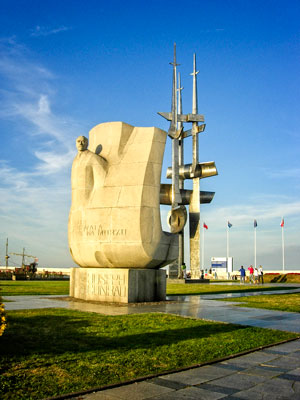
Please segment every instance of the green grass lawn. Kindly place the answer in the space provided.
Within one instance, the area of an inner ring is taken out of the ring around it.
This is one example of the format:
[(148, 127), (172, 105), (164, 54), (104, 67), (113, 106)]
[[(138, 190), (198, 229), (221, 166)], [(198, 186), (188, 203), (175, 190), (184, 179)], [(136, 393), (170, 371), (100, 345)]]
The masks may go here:
[(124, 381), (138, 377), (199, 363), (297, 336), (295, 334), (279, 331), (184, 318), (165, 314), (146, 314), (119, 316), (105, 316), (99, 314), (60, 309), (45, 309), (42, 310), (8, 311), (8, 326), (0, 340), (0, 398), (4, 400), (11, 399), (38, 399)]
[[(2, 297), (6, 296), (27, 295), (69, 295), (69, 281), (0, 281), (0, 293)], [(175, 283), (177, 284), (168, 283), (167, 288), (167, 295), (187, 295), (208, 294), (212, 294), (236, 292), (246, 292), (272, 290), (281, 290), (294, 289), (294, 287), (288, 286), (282, 287), (250, 285), (242, 285), (238, 284), (232, 285), (212, 284), (214, 283), (206, 284), (193, 284)]]
[(289, 294), (274, 294), (270, 295), (248, 296), (244, 297), (230, 298), (230, 301), (237, 302), (237, 303), (244, 302), (241, 304), (237, 304), (237, 306), (244, 307), (260, 308), (265, 309), (284, 311), (296, 312), (300, 313), (300, 293), (293, 293)]
[(230, 285), (215, 284), (211, 283), (207, 284), (199, 284), (169, 283), (167, 286), (167, 295), (183, 295), (212, 294), (216, 294), (236, 292), (246, 292), (274, 290), (275, 291), (293, 289), (296, 287), (288, 286), (281, 287), (279, 286), (277, 287), (265, 285), (242, 285), (238, 284)]
[(28, 295), (69, 295), (69, 281), (10, 281), (2, 280), (0, 283), (0, 294), (3, 298), (5, 296)]

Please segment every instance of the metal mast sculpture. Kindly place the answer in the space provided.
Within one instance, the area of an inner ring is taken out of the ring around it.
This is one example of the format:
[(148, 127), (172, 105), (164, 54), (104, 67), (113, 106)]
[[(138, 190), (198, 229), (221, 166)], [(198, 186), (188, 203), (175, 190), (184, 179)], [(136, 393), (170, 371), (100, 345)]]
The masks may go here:
[[(177, 274), (178, 278), (182, 278), (183, 277), (183, 273), (181, 270), (181, 266), (184, 262), (184, 228), (179, 234), (179, 244), (178, 265), (178, 269)], [(179, 151), (178, 153), (179, 165), (183, 165), (184, 163), (184, 140), (180, 137), (178, 141)], [(182, 114), (182, 100), (181, 91), (184, 89), (181, 86), (180, 72), (178, 75), (178, 114)], [(181, 192), (183, 188), (184, 190), (184, 179), (180, 177), (179, 178), (179, 189)], [(183, 130), (183, 124), (180, 120), (180, 122), (178, 122), (178, 129), (181, 133)]]
[[(178, 99), (179, 107), (177, 107), (176, 88), (176, 49), (176, 44), (174, 44), (174, 52), (173, 71), (172, 102), (171, 113), (158, 112), (158, 114), (170, 121), (170, 126), (168, 134), (172, 141), (172, 166), (167, 169), (167, 178), (172, 178), (172, 185), (164, 184), (161, 185), (161, 204), (167, 204), (172, 205), (168, 218), (168, 222), (172, 233), (179, 233), (179, 250), (178, 267), (180, 267), (183, 261), (184, 255), (183, 230), (186, 222), (187, 216), (185, 205), (189, 205), (190, 243), (190, 261), (191, 279), (200, 279), (200, 203), (210, 203), (214, 196), (215, 192), (208, 192), (200, 191), (200, 179), (212, 176), (217, 175), (217, 171), (214, 161), (209, 162), (199, 163), (198, 134), (205, 131), (204, 116), (198, 113), (197, 82), (196, 57), (194, 53), (193, 71), (191, 74), (193, 78), (192, 114), (182, 114), (182, 110), (180, 76), (179, 78)], [(183, 145), (184, 139), (192, 135), (193, 151), (192, 164), (184, 164), (183, 155)], [(193, 179), (193, 190), (184, 190), (184, 179)], [(183, 123), (192, 123), (192, 129), (183, 132)], [(199, 122), (204, 123), (199, 126)]]
[(197, 118), (198, 114), (197, 82), (197, 75), (200, 71), (196, 71), (196, 56), (194, 53), (193, 71), (191, 74), (193, 77), (193, 87), (192, 110), (193, 119), (192, 124), (192, 141), (193, 157), (191, 175), (190, 177), (193, 178), (193, 189), (189, 209), (189, 223), (190, 245), (190, 264), (191, 278), (200, 278), (200, 178), (196, 176), (196, 168), (198, 164), (199, 156), (198, 135), (199, 131)]
[(168, 134), (173, 138), (172, 143), (172, 214), (172, 218), (173, 220), (175, 217), (174, 209), (175, 211), (181, 202), (181, 197), (179, 189), (179, 142), (178, 138), (182, 132), (178, 130), (177, 121), (178, 110), (177, 103), (177, 80), (176, 82), (177, 75), (176, 67), (180, 64), (176, 64), (176, 43), (174, 46), (174, 62), (169, 64), (173, 65), (173, 75), (172, 98), (172, 118)]

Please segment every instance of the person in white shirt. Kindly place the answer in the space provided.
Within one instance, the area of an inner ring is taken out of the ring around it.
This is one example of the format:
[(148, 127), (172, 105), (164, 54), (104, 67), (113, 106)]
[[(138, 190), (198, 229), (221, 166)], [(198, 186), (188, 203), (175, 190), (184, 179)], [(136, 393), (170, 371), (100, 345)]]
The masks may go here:
[(263, 269), (261, 265), (260, 265), (258, 270), (259, 278), (259, 283), (264, 284), (263, 275)]

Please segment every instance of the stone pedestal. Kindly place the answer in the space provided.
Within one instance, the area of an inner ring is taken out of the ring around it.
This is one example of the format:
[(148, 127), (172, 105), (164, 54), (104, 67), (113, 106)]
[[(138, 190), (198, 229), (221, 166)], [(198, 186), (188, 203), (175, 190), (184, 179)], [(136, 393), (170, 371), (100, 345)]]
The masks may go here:
[(166, 299), (166, 270), (142, 269), (108, 268), (72, 268), (70, 278), (70, 296), (78, 299), (105, 302), (128, 303), (162, 301)]

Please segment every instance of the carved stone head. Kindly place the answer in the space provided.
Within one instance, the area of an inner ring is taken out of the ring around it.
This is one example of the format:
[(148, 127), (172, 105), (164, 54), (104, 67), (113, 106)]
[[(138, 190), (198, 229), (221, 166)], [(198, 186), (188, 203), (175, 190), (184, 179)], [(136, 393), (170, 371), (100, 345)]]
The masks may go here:
[(81, 152), (87, 150), (88, 144), (88, 139), (84, 136), (79, 136), (76, 140), (76, 145), (78, 152)]

